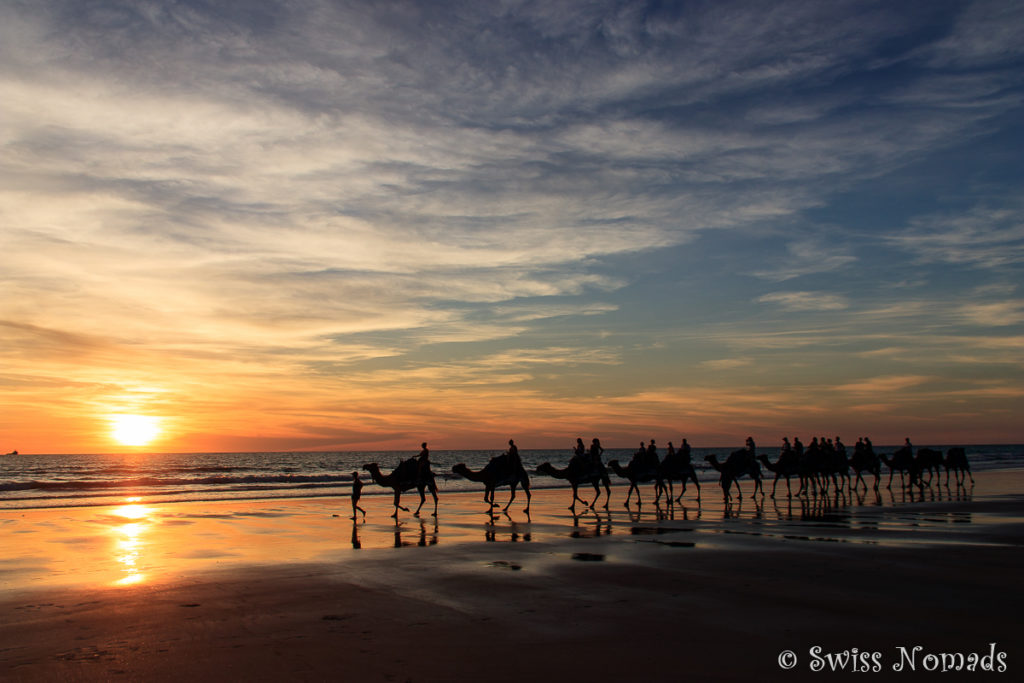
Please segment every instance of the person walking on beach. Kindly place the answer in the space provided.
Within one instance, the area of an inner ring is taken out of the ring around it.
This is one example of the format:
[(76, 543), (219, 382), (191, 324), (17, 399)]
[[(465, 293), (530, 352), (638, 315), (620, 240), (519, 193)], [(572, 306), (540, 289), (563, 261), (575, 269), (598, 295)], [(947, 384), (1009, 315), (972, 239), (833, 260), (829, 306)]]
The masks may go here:
[(364, 519), (365, 519), (366, 511), (357, 504), (361, 496), (361, 491), (363, 486), (358, 471), (354, 471), (352, 474), (352, 493), (351, 493), (353, 512), (351, 519), (355, 520), (357, 519), (356, 510), (362, 513)]

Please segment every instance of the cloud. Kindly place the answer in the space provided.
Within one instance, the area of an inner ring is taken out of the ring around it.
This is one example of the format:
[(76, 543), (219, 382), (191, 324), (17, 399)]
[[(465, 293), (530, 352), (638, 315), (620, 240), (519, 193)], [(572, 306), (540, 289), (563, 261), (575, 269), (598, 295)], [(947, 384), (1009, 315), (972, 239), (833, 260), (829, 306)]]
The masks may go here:
[(948, 213), (923, 216), (912, 219), (905, 230), (885, 237), (888, 242), (913, 254), (919, 263), (940, 263), (963, 264), (979, 268), (997, 268), (1024, 262), (1024, 211), (1015, 203), (1001, 207), (977, 206), (963, 213)]
[(793, 241), (786, 245), (787, 256), (767, 268), (754, 271), (753, 275), (772, 281), (784, 281), (805, 275), (820, 273), (834, 273), (856, 262), (857, 258), (849, 252), (849, 248), (844, 245), (833, 242), (827, 243), (819, 237), (812, 240)]
[(960, 314), (972, 324), (985, 326), (1004, 327), (1019, 325), (1024, 322), (1024, 299), (1007, 301), (980, 303), (976, 303), (963, 306), (960, 310)]
[(714, 371), (726, 370), (730, 370), (743, 367), (747, 367), (753, 364), (754, 359), (747, 357), (741, 358), (728, 358), (702, 361), (700, 365)]
[(849, 307), (849, 303), (842, 296), (817, 292), (801, 292), (777, 292), (763, 295), (757, 298), (757, 302), (776, 304), (789, 311), (828, 311), (843, 310)]
[(927, 376), (909, 375), (900, 375), (898, 376), (886, 376), (866, 378), (853, 383), (835, 386), (836, 391), (858, 394), (871, 395), (892, 393), (919, 386), (933, 379)]

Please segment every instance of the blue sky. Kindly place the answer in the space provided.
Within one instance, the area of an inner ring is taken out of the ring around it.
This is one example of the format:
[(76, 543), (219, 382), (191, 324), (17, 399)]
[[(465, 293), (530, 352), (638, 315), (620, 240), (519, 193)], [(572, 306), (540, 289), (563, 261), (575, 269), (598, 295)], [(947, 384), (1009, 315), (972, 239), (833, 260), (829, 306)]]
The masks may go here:
[(48, 450), (109, 450), (96, 426), (113, 414), (140, 413), (166, 421), (162, 450), (395, 447), (427, 437), (458, 447), (484, 447), (514, 433), (537, 447), (572, 443), (578, 431), (631, 445), (639, 438), (724, 444), (821, 433), (939, 442), (1024, 440), (1014, 417), (1024, 409), (1021, 182), (1024, 5), (1014, 2), (497, 2), (493, 3), (333, 2), (44, 2), (6, 2), (0, 10), (0, 201), (4, 415), (0, 427), (10, 440)]

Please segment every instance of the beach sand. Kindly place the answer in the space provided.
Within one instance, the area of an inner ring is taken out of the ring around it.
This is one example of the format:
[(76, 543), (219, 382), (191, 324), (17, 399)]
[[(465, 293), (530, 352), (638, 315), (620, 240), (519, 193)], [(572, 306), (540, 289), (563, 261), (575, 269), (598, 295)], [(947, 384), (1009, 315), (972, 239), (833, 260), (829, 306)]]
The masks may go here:
[[(1021, 576), (1024, 517), (1024, 472), (981, 472), (971, 492), (941, 489), (918, 500), (884, 490), (847, 500), (744, 500), (727, 508), (717, 487), (706, 485), (699, 506), (690, 490), (681, 505), (624, 509), (625, 487), (613, 488), (611, 508), (574, 517), (568, 512), (569, 490), (535, 490), (528, 519), (521, 493), (507, 515), (487, 515), (479, 493), (442, 493), (438, 519), (401, 512), (398, 522), (390, 518), (390, 496), (366, 496), (367, 521), (352, 522), (347, 498), (150, 505), (133, 500), (117, 507), (5, 511), (0, 562), (0, 680), (176, 680), (180, 679), (397, 681), (478, 680), (805, 680), (847, 675), (811, 671), (811, 647), (820, 646), (823, 653), (876, 652), (882, 671), (857, 674), (872, 680), (903, 680), (908, 672), (893, 672), (900, 648), (923, 647), (914, 660), (921, 671), (925, 654), (1001, 652), (1010, 679), (1024, 671)], [(781, 670), (778, 656), (786, 649), (797, 655), (795, 669)], [(968, 674), (930, 674), (956, 680)]]

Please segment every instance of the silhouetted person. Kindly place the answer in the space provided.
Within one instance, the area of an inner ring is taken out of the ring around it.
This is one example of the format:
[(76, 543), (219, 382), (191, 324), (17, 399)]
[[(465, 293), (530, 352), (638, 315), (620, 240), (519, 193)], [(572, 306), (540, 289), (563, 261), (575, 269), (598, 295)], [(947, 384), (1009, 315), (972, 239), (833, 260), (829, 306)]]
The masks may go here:
[(683, 438), (680, 446), (678, 450), (679, 460), (687, 464), (691, 464), (691, 448), (686, 438)]
[(360, 479), (358, 471), (354, 471), (352, 474), (353, 483), (352, 484), (352, 493), (351, 493), (353, 512), (351, 519), (357, 519), (356, 512), (357, 511), (361, 512), (364, 518), (366, 513), (364, 509), (359, 506), (358, 502), (361, 496), (361, 492), (363, 485)]
[(746, 452), (745, 457), (747, 462), (747, 466), (751, 468), (756, 467), (756, 446), (753, 438), (748, 436), (745, 441), (745, 450)]
[(586, 448), (581, 438), (577, 438), (573, 453), (574, 458), (579, 457), (581, 458), (586, 455)]
[(600, 467), (602, 464), (601, 457), (603, 453), (603, 449), (598, 438), (593, 438), (589, 451), (589, 456), (592, 467)]
[(803, 456), (804, 452), (804, 447), (802, 443), (798, 437), (794, 437), (793, 444), (793, 449), (797, 456)]
[(430, 469), (429, 452), (426, 441), (421, 444), (421, 452), (417, 455), (418, 469), (418, 473), (421, 478), (425, 478)]
[(783, 437), (783, 444), (780, 451), (780, 455), (787, 455), (793, 452), (793, 449), (787, 437)]
[(647, 469), (652, 470), (652, 471), (657, 469), (660, 463), (656, 445), (654, 439), (651, 439), (646, 451), (645, 462)]
[(517, 447), (511, 438), (509, 441), (509, 448), (507, 452), (512, 467), (515, 468), (521, 467), (521, 461)]

